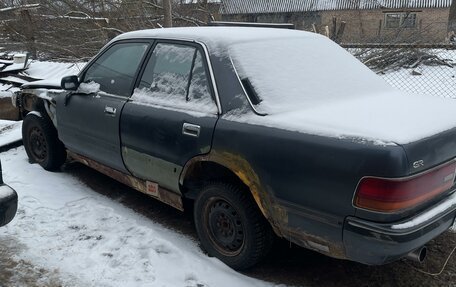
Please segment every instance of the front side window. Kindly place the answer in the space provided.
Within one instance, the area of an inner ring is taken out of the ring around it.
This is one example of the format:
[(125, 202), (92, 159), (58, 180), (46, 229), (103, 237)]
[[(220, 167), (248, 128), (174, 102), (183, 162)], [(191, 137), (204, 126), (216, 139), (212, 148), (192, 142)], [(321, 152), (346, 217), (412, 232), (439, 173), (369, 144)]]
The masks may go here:
[(156, 46), (146, 66), (139, 85), (132, 98), (138, 102), (165, 106), (173, 108), (186, 109), (203, 112), (213, 113), (217, 112), (216, 106), (212, 99), (210, 88), (204, 62), (201, 52), (193, 46), (175, 44), (159, 43)]
[(128, 97), (131, 95), (131, 91), (135, 78), (136, 73), (143, 57), (146, 52), (148, 47), (148, 43), (121, 43), (113, 46), (104, 53), (90, 66), (84, 75), (82, 81), (85, 83), (94, 82), (100, 85), (100, 90), (107, 93), (117, 95)]

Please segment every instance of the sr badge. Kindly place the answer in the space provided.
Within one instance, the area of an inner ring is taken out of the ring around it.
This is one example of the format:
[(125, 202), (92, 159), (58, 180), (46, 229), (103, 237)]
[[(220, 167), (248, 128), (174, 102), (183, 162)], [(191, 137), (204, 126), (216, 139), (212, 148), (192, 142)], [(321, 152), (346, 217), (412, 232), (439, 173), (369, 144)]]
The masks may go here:
[(424, 161), (422, 160), (417, 160), (419, 161), (415, 161), (413, 164), (413, 168), (414, 168), (416, 169), (424, 166)]

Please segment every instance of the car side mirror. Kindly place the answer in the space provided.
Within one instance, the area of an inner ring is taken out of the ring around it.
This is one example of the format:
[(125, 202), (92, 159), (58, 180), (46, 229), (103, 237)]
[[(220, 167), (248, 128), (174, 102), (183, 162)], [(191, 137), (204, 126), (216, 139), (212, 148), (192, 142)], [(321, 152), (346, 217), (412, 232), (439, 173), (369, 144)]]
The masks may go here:
[(61, 83), (61, 88), (65, 90), (69, 90), (74, 91), (78, 89), (80, 83), (79, 82), (78, 76), (74, 75), (70, 76), (67, 76), (62, 78)]

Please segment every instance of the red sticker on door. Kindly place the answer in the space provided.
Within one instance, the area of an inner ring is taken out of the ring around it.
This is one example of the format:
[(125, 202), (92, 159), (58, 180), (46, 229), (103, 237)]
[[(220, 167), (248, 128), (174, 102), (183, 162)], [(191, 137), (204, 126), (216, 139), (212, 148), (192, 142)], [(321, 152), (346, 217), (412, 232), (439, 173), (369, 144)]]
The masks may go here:
[(146, 181), (146, 193), (155, 197), (158, 197), (158, 184), (153, 182)]

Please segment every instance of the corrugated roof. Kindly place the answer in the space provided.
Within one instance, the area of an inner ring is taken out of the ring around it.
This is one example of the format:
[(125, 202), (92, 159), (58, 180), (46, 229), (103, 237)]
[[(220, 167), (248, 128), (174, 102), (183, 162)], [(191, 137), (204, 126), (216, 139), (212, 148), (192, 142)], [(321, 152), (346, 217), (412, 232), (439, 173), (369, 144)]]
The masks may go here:
[(385, 9), (389, 8), (393, 9), (418, 8), (445, 8), (451, 5), (452, 0), (306, 0), (308, 1), (300, 0), (222, 0), (221, 11), (222, 14), (244, 14), (267, 13), (294, 12), (301, 12), (324, 11), (332, 10), (371, 9)]

